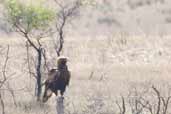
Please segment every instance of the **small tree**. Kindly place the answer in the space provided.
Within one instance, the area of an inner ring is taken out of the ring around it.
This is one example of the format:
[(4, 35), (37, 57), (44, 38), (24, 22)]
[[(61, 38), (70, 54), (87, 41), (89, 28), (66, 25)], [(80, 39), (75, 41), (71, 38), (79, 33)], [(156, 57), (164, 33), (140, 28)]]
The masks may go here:
[(41, 92), (41, 74), (42, 56), (42, 49), (43, 51), (42, 45), (40, 41), (43, 38), (49, 35), (48, 33), (50, 33), (50, 25), (54, 18), (55, 17), (54, 14), (53, 10), (43, 7), (41, 4), (37, 5), (27, 3), (27, 5), (17, 0), (8, 0), (5, 5), (5, 6), (7, 10), (7, 18), (12, 27), (15, 31), (23, 36), (34, 50), (36, 51), (37, 55), (36, 75), (37, 85), (37, 93), (36, 91), (37, 100), (40, 100)]
[(75, 0), (74, 2), (65, 2), (58, 0), (54, 0), (56, 4), (57, 8), (58, 6), (57, 13), (56, 23), (57, 37), (56, 35), (57, 42), (55, 44), (55, 49), (57, 56), (60, 56), (63, 48), (64, 42), (64, 37), (65, 33), (64, 30), (66, 25), (67, 27), (68, 22), (70, 22), (72, 18), (76, 16), (79, 11), (80, 7), (82, 4), (83, 3), (79, 0)]

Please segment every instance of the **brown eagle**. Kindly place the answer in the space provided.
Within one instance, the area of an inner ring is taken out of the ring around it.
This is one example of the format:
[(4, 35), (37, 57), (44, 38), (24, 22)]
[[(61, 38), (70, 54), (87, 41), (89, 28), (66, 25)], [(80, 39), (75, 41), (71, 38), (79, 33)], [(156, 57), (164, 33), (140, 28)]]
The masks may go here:
[(45, 89), (43, 97), (43, 102), (45, 102), (51, 97), (52, 93), (56, 93), (55, 94), (57, 97), (58, 93), (59, 90), (62, 97), (66, 89), (66, 86), (69, 86), (70, 78), (71, 77), (70, 70), (69, 72), (66, 62), (67, 64), (67, 58), (65, 57), (59, 57), (57, 63), (57, 69), (51, 69), (48, 73), (48, 77), (45, 82), (44, 85), (45, 83)]

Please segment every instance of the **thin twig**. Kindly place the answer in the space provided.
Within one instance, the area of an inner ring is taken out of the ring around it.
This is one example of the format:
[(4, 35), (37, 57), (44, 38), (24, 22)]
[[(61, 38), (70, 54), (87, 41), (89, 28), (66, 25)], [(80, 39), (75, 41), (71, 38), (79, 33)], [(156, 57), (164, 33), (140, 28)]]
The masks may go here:
[(152, 88), (156, 93), (158, 98), (158, 101), (156, 114), (160, 114), (160, 108), (161, 102), (160, 93), (157, 89), (157, 87), (156, 89), (153, 85)]
[(1, 91), (0, 93), (0, 101), (2, 109), (2, 112), (1, 110), (2, 114), (5, 114), (5, 107), (3, 99), (1, 95)]

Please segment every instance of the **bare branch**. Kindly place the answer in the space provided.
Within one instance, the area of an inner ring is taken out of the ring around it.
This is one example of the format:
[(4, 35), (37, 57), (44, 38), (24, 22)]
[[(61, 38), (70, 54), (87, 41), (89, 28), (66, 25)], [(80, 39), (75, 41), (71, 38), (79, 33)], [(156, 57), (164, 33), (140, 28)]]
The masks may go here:
[(47, 64), (46, 50), (44, 49), (42, 49), (42, 53), (44, 60), (44, 67), (48, 70), (46, 71), (50, 71), (50, 69), (48, 65)]
[(23, 38), (26, 38), (30, 45), (37, 51), (40, 49), (30, 40), (30, 39), (27, 33), (23, 34), (26, 36)]
[(122, 109), (122, 114), (125, 114), (126, 110), (125, 101), (124, 97), (122, 95), (122, 107), (123, 111)]
[(0, 88), (3, 86), (7, 79), (6, 73), (6, 69), (9, 57), (9, 44), (7, 47), (6, 58), (4, 62), (3, 68), (2, 71), (3, 78), (4, 79), (0, 80)]
[(11, 96), (12, 96), (14, 105), (17, 107), (17, 104), (15, 96), (14, 91), (11, 87), (9, 83), (7, 83), (7, 87), (9, 92), (10, 92)]
[(29, 45), (27, 41), (26, 42), (26, 48), (27, 56), (27, 60), (28, 68), (30, 76), (31, 78), (31, 70), (30, 62), (30, 58), (29, 54), (30, 56), (29, 51)]
[(3, 67), (2, 72), (3, 78), (0, 82), (0, 101), (2, 109), (2, 114), (5, 114), (5, 107), (4, 103), (1, 92), (1, 89), (7, 80), (6, 71), (8, 61), (9, 57), (9, 46), (8, 44), (7, 49), (6, 56)]
[(1, 91), (0, 94), (0, 101), (2, 109), (2, 114), (5, 114), (5, 107), (3, 99), (1, 95)]
[(120, 112), (118, 113), (121, 114), (122, 110), (122, 109), (119, 103), (118, 102), (117, 100), (116, 103), (117, 107), (118, 106)]
[(13, 25), (15, 26), (17, 30), (16, 31), (20, 33), (25, 37), (23, 38), (26, 38), (30, 45), (36, 50), (38, 50), (38, 48), (30, 39), (28, 35), (28, 31), (25, 30), (20, 26), (16, 23)]
[(74, 5), (69, 4), (65, 5), (65, 6), (60, 3), (58, 2), (60, 1), (55, 0), (56, 4), (60, 7), (61, 10), (60, 11), (57, 15), (57, 18), (56, 29), (58, 33), (58, 36), (56, 37), (59, 37), (59, 46), (57, 42), (55, 45), (55, 49), (58, 57), (59, 55), (60, 57), (61, 52), (63, 48), (64, 40), (64, 26), (65, 28), (67, 21), (68, 23), (68, 19), (70, 19), (73, 15), (74, 17), (74, 15), (77, 11), (81, 5), (80, 1), (77, 1), (72, 4)]
[(147, 99), (142, 98), (139, 100), (139, 104), (142, 105), (143, 108), (147, 109), (150, 113), (151, 114), (153, 114), (153, 111), (152, 106)]
[(161, 98), (163, 105), (163, 114), (167, 114), (167, 111), (170, 99), (171, 99), (171, 96), (169, 96), (169, 98), (168, 96), (165, 100), (164, 97), (161, 97)]
[(126, 111), (125, 100), (123, 96), (121, 97), (122, 101), (122, 105), (120, 107), (120, 105), (116, 100), (116, 103), (120, 111), (120, 114), (125, 114)]
[(6, 78), (6, 70), (7, 64), (9, 57), (9, 46), (8, 44), (7, 49), (6, 58), (4, 64), (2, 73), (3, 73), (4, 80), (6, 80), (7, 76)]
[(156, 93), (158, 98), (158, 101), (156, 114), (160, 114), (160, 110), (161, 100), (160, 93), (157, 89), (157, 87), (156, 89), (153, 85), (152, 88)]

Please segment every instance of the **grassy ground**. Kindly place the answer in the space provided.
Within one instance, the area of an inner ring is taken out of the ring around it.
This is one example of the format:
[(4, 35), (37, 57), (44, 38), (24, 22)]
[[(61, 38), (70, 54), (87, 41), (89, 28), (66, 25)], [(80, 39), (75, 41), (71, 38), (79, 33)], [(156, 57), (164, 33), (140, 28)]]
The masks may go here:
[[(63, 55), (69, 57), (68, 65), (71, 71), (72, 75), (71, 83), (65, 94), (65, 110), (66, 114), (120, 114), (117, 103), (122, 104), (121, 95), (125, 98), (126, 114), (133, 114), (137, 113), (130, 109), (135, 106), (135, 102), (141, 95), (150, 101), (149, 102), (153, 105), (154, 114), (156, 114), (157, 106), (157, 97), (155, 92), (150, 88), (153, 84), (165, 99), (169, 96), (171, 96), (170, 84), (171, 76), (171, 36), (165, 36), (163, 35), (170, 32), (170, 6), (171, 2), (168, 0), (129, 0), (129, 2), (126, 0), (112, 0), (114, 1), (106, 0), (96, 0), (99, 5), (94, 8), (90, 7), (83, 9), (79, 17), (73, 21), (73, 26), (65, 27), (69, 29), (75, 29), (71, 31), (65, 31), (69, 33), (66, 37), (64, 46)], [(56, 113), (55, 105), (56, 101), (55, 95), (50, 98), (48, 102), (44, 104), (36, 101), (34, 94), (35, 90), (35, 78), (29, 75), (28, 70), (27, 57), (27, 53), (25, 45), (25, 40), (19, 36), (8, 36), (0, 34), (0, 69), (2, 69), (4, 64), (7, 45), (10, 45), (9, 58), (7, 66), (7, 76), (12, 75), (12, 76), (8, 82), (14, 93), (14, 97), (13, 98), (5, 85), (2, 89), (2, 95), (5, 105), (5, 110), (6, 114), (47, 114)], [(51, 68), (55, 67), (56, 61), (56, 56), (52, 39), (46, 38), (42, 40), (43, 46), (47, 52), (47, 60), (48, 64)], [(36, 61), (33, 59), (37, 56), (31, 46), (29, 51), (30, 55), (31, 70), (34, 72)], [(149, 110), (145, 109), (140, 114), (150, 114)], [(43, 81), (47, 76), (47, 72), (43, 70)], [(171, 113), (170, 101), (169, 103), (167, 114)], [(161, 103), (161, 109), (160, 113), (164, 114), (162, 111), (163, 103)], [(74, 34), (85, 34), (81, 36), (74, 35)], [(145, 33), (153, 34), (152, 36), (144, 34)], [(133, 35), (126, 34), (126, 32), (131, 33)], [(134, 36), (133, 33), (138, 34), (138, 36)], [(2, 78), (2, 74), (0, 74), (0, 79)], [(16, 101), (16, 107), (13, 101)], [(122, 33), (118, 31), (126, 31)], [(88, 33), (91, 36), (87, 36)]]
[[(116, 104), (116, 100), (120, 102), (120, 96), (124, 96), (127, 101), (128, 93), (135, 88), (137, 88), (141, 91), (142, 88), (148, 88), (154, 85), (161, 91), (162, 95), (168, 93), (170, 87), (169, 83), (171, 71), (170, 63), (171, 45), (169, 41), (171, 40), (169, 36), (160, 37), (158, 36), (154, 37), (148, 36), (128, 36), (121, 35), (117, 36), (113, 36), (108, 38), (97, 37), (93, 38), (89, 37), (76, 37), (72, 38), (68, 37), (66, 38), (65, 47), (62, 55), (69, 56), (69, 61), (68, 65), (71, 70), (72, 74), (72, 78), (70, 86), (67, 90), (65, 96), (65, 109), (66, 114), (70, 113), (75, 114), (92, 113), (101, 114), (118, 114), (119, 110)], [(11, 87), (14, 91), (15, 96), (17, 104), (17, 108), (13, 103), (13, 100), (10, 93), (7, 91), (3, 91), (3, 96), (5, 103), (5, 109), (7, 114), (46, 114), (55, 113), (55, 102), (56, 97), (52, 96), (46, 104), (38, 103), (35, 101), (34, 92), (35, 79), (29, 76), (27, 64), (26, 59), (26, 50), (24, 40), (21, 38), (16, 37), (12, 38), (6, 38), (0, 39), (0, 46), (1, 54), (0, 63), (1, 69), (5, 58), (5, 54), (7, 45), (10, 45), (10, 48), (7, 75), (14, 74), (14, 75), (9, 81)], [(53, 45), (52, 41), (48, 39), (43, 40), (44, 48), (45, 46), (48, 52), (47, 54), (48, 62), (51, 67), (55, 67), (56, 61), (56, 56), (53, 49)], [(131, 112), (128, 102), (127, 105), (127, 113)], [(29, 50), (33, 58), (35, 55), (33, 50)], [(43, 78), (45, 78), (47, 74), (43, 74)], [(32, 67), (34, 70), (34, 63)]]

